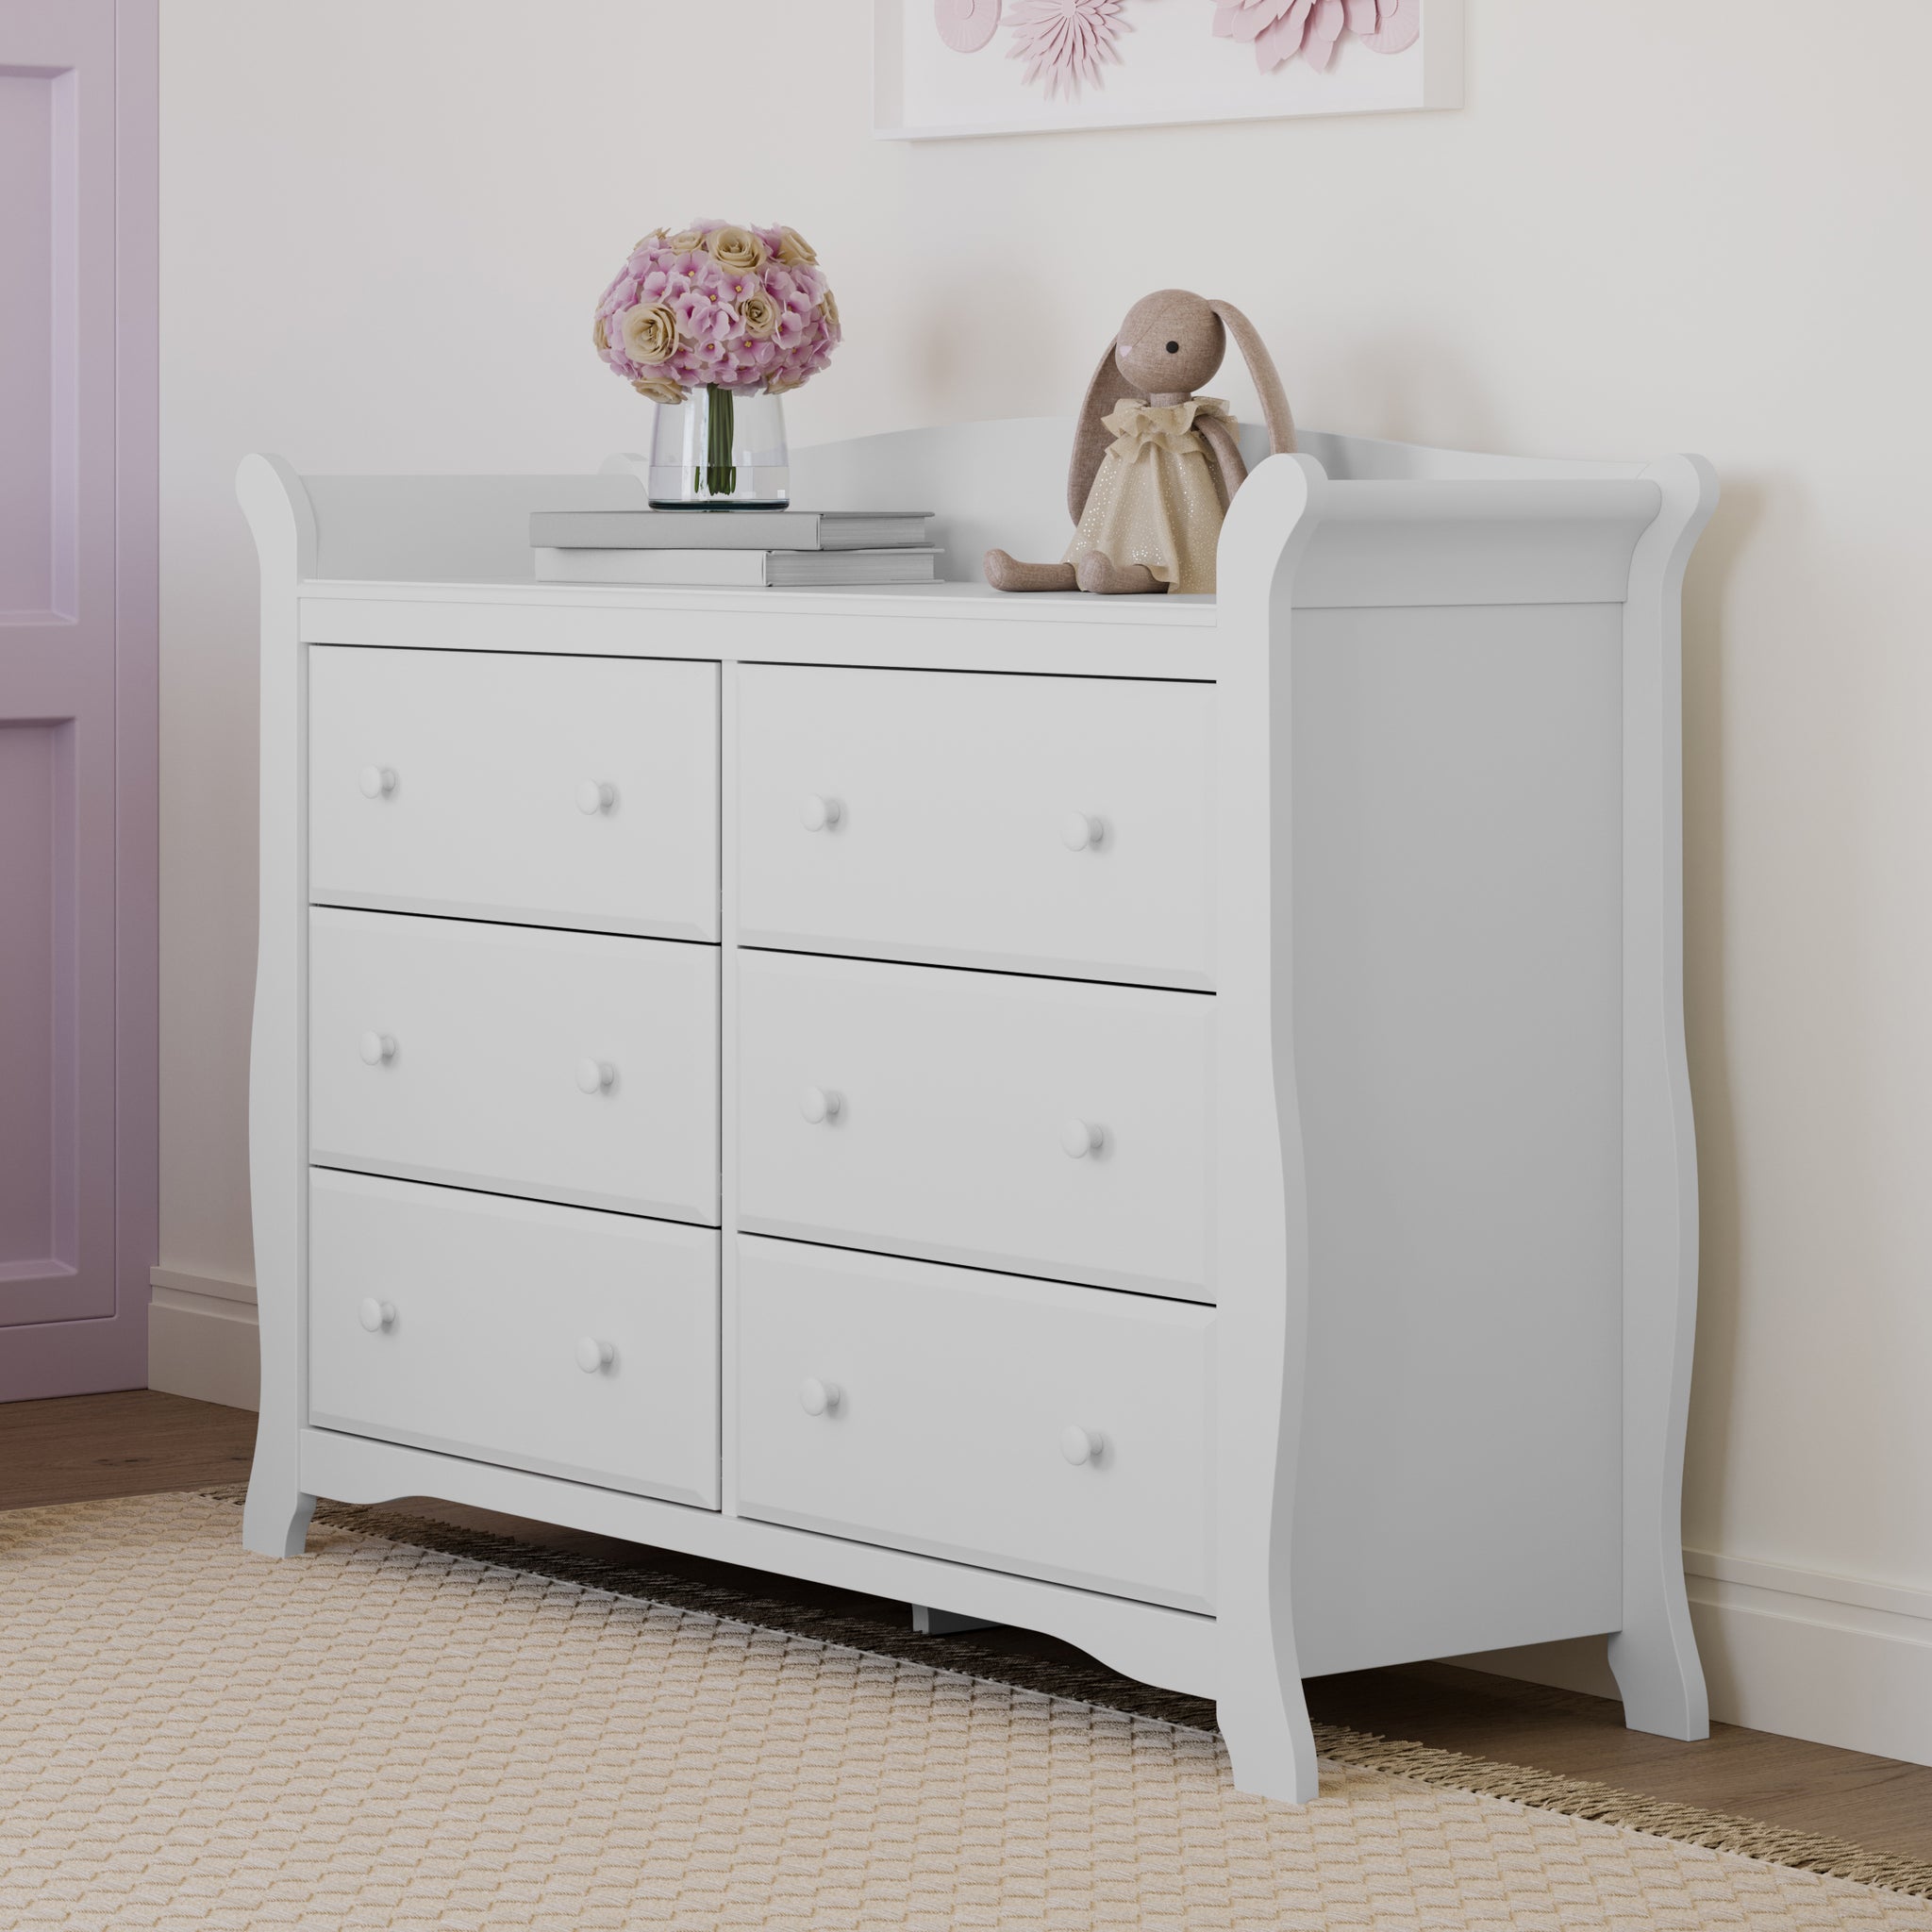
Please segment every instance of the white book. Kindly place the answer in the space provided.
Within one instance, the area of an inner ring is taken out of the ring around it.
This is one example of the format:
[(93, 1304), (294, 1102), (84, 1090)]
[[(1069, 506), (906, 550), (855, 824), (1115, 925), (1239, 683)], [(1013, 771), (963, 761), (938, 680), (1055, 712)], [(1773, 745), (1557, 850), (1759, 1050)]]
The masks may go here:
[(691, 510), (537, 510), (529, 516), (532, 547), (676, 549), (847, 550), (922, 545), (930, 511)]
[(940, 552), (934, 547), (819, 551), (722, 549), (568, 548), (539, 546), (532, 552), (537, 581), (618, 585), (697, 585), (766, 588), (859, 587), (926, 584), (938, 581), (936, 560)]

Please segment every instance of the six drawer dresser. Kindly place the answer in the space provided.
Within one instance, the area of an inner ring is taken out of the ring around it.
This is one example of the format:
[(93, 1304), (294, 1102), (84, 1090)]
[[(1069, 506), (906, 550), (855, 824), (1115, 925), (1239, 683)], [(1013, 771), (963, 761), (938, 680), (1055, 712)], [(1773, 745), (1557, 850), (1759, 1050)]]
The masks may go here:
[(1054, 542), (1052, 483), (1070, 425), (1041, 422), (921, 432), (798, 453), (800, 501), (934, 503), (956, 580), (915, 591), (796, 592), (534, 585), (523, 530), (530, 509), (632, 503), (634, 478), (302, 478), (276, 458), (248, 458), (239, 478), (262, 576), (261, 930), (250, 1104), (263, 1411), (243, 1535), (255, 1551), (298, 1553), (314, 1501), (427, 1494), (1058, 1634), (1132, 1675), (1215, 1698), (1240, 1786), (1294, 1801), (1317, 1789), (1303, 1675), (1607, 1632), (1632, 1724), (1686, 1738), (1707, 1727), (1676, 1528), (1696, 1258), (1694, 1163), (1682, 1034), (1677, 608), (1684, 563), (1715, 496), (1707, 466), (1522, 463), (1322, 436), (1255, 469), (1223, 531), (1218, 598), (999, 597), (967, 579), (985, 542)]

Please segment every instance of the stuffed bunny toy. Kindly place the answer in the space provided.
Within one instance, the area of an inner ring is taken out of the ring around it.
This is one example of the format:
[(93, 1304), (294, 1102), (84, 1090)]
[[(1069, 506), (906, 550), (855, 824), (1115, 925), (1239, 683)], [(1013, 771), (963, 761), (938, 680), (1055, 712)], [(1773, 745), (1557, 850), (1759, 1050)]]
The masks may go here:
[(1068, 508), (1078, 528), (1059, 563), (1022, 563), (999, 548), (985, 553), (984, 574), (994, 589), (1013, 591), (1082, 590), (1094, 592), (1214, 591), (1216, 544), (1226, 506), (1247, 475), (1234, 422), (1223, 402), (1194, 393), (1221, 366), (1229, 334), (1239, 345), (1259, 396), (1272, 452), (1291, 452), (1295, 446), (1291, 412), (1278, 375), (1253, 325), (1232, 305), (1174, 289), (1150, 293), (1131, 308), (1094, 372), (1081, 410), (1069, 475)]

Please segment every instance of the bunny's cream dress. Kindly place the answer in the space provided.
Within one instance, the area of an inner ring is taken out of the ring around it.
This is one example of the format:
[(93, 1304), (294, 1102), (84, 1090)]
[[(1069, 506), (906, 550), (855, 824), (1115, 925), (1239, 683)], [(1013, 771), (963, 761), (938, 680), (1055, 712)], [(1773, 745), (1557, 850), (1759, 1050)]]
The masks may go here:
[(1100, 550), (1119, 568), (1141, 563), (1172, 591), (1213, 593), (1216, 586), (1216, 546), (1224, 513), (1205, 441), (1192, 426), (1198, 419), (1212, 416), (1234, 425), (1224, 403), (1199, 395), (1177, 405), (1157, 406), (1124, 397), (1102, 422), (1116, 437), (1104, 457), (1064, 561), (1076, 564), (1089, 552)]

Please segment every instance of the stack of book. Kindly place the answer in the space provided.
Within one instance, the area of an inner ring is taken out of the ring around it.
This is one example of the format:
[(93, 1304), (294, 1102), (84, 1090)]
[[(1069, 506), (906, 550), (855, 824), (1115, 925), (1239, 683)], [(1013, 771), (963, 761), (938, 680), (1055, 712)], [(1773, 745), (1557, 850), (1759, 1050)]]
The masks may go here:
[(689, 510), (532, 511), (529, 527), (538, 581), (620, 585), (712, 585), (788, 588), (926, 584), (937, 581), (937, 549), (924, 541), (928, 511)]

